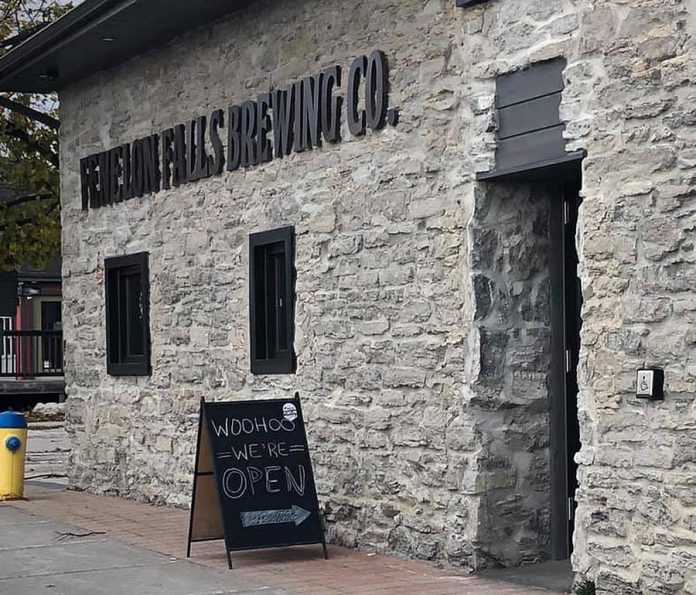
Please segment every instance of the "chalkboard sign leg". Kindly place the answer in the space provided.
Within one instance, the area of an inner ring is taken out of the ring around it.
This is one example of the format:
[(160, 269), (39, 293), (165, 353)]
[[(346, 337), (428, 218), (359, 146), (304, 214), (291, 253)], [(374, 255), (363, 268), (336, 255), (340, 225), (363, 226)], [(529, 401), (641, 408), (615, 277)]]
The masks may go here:
[[(326, 529), (324, 516), (320, 512), (321, 536), (321, 542), (323, 550), (324, 558), (326, 560), (328, 560), (328, 552), (326, 542)], [(299, 400), (299, 395), (297, 392), (296, 396)]]
[(198, 475), (199, 475), (198, 470), (200, 461), (201, 437), (205, 403), (204, 397), (201, 397), (197, 438), (196, 451), (194, 462), (195, 467), (194, 472), (192, 492), (190, 513), (189, 518), (187, 549), (187, 558), (191, 558), (191, 545), (193, 537), (193, 530), (194, 518), (196, 507), (196, 498)]
[(226, 550), (228, 562), (228, 567), (229, 569), (233, 569), (231, 554), (229, 550)]

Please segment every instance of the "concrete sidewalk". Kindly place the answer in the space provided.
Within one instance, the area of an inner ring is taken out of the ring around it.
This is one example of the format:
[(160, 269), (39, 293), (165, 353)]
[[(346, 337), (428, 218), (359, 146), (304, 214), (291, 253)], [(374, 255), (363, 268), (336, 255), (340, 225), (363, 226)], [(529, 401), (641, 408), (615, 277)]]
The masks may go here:
[(188, 511), (148, 505), (120, 499), (67, 491), (60, 486), (29, 484), (27, 491), (28, 500), (0, 504), (0, 593), (71, 595), (205, 595), (237, 593), (294, 594), (398, 594), (549, 595), (549, 591), (438, 569), (428, 564), (375, 555), (346, 548), (330, 546), (330, 561), (323, 560), (319, 545), (238, 553), (234, 554), (235, 570), (227, 570), (223, 542), (194, 543), (191, 561), (185, 559)]
[(67, 478), (66, 474), (68, 454), (70, 450), (70, 443), (62, 421), (46, 421), (42, 422), (29, 422), (29, 438), (27, 442), (27, 452), (25, 468), (25, 479), (48, 481), (52, 483), (67, 485)]
[(26, 595), (48, 593), (64, 595), (99, 595), (160, 593), (170, 595), (199, 595), (217, 593), (284, 593), (285, 591), (256, 586), (240, 578), (227, 576), (194, 564), (121, 543), (102, 534), (83, 530), (72, 526), (55, 523), (9, 505), (1, 505), (0, 510), (0, 528), (3, 545), (0, 549), (0, 592)]

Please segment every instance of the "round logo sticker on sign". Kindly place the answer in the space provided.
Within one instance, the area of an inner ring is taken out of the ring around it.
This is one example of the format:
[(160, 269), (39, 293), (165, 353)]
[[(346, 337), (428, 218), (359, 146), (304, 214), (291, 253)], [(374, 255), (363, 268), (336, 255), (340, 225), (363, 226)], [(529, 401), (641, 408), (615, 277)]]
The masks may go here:
[(290, 421), (294, 421), (298, 417), (297, 410), (295, 405), (291, 403), (285, 403), (283, 406), (283, 416), (286, 420)]

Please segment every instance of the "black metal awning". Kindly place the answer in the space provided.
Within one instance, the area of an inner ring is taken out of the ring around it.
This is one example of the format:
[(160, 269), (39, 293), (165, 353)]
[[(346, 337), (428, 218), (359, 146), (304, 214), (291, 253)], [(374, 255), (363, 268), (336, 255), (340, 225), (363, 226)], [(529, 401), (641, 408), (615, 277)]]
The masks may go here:
[(86, 0), (53, 23), (37, 32), (0, 59), (0, 91), (12, 91), (45, 93), (58, 90), (91, 74), (111, 67), (166, 42), (188, 30), (215, 20), (248, 4), (253, 0)]
[(553, 178), (577, 178), (580, 174), (579, 164), (585, 156), (585, 151), (566, 152), (565, 123), (561, 120), (559, 111), (564, 87), (563, 73), (565, 66), (565, 59), (555, 59), (534, 64), (527, 68), (499, 76), (496, 82), (496, 157), (494, 170), (477, 173), (477, 179), (483, 181), (506, 180), (533, 180)]
[(480, 181), (537, 181), (553, 179), (580, 179), (581, 173), (579, 167), (580, 162), (585, 158), (587, 153), (584, 149), (573, 152), (569, 152), (556, 158), (507, 167), (497, 167), (490, 171), (476, 173), (476, 179)]

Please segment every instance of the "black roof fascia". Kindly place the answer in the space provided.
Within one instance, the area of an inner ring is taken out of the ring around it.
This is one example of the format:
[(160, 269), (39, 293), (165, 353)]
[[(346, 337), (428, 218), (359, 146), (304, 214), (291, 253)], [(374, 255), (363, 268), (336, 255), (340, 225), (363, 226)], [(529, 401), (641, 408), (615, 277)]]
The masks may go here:
[(216, 20), (249, 4), (252, 0), (86, 0), (54, 22), (42, 29), (0, 58), (0, 91), (42, 93), (57, 91), (96, 72), (104, 71), (167, 42), (188, 31)]
[[(69, 11), (54, 22), (43, 28), (6, 54), (0, 60), (0, 90), (2, 90), (2, 82), (8, 73), (13, 72), (17, 67), (24, 68), (44, 54), (54, 49), (56, 43), (64, 41), (70, 34), (75, 33), (99, 16), (100, 12), (110, 7), (124, 2), (124, 0), (86, 0)], [(126, 3), (138, 0), (125, 0)]]
[(52, 257), (50, 261), (41, 270), (25, 264), (24, 264), (17, 274), (19, 282), (35, 282), (39, 281), (46, 282), (55, 282), (60, 283), (62, 280), (61, 274), (62, 262), (61, 256), (59, 254)]

